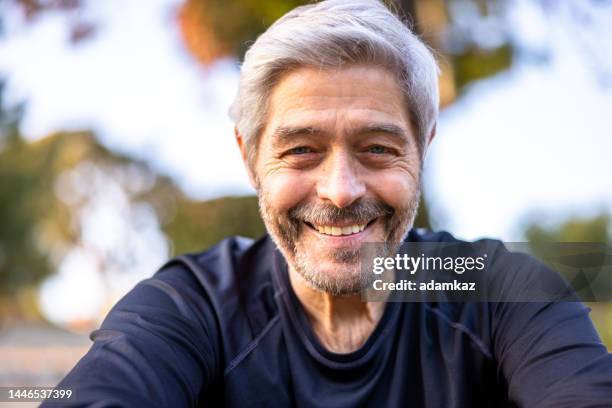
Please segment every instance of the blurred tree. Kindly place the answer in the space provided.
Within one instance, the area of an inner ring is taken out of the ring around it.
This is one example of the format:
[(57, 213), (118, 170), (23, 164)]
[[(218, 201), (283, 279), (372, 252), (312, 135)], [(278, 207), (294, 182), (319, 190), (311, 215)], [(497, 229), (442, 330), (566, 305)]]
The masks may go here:
[(198, 202), (186, 200), (181, 200), (179, 207), (174, 218), (164, 226), (164, 230), (172, 240), (174, 254), (199, 251), (212, 245), (224, 238), (229, 236), (238, 235), (249, 237), (259, 237), (266, 232), (258, 211), (257, 197), (252, 196), (244, 197), (227, 197), (209, 201)]
[[(204, 249), (229, 235), (259, 236), (264, 232), (255, 197), (230, 197), (208, 202), (194, 201), (185, 196), (171, 179), (157, 173), (145, 163), (109, 150), (102, 146), (91, 132), (59, 132), (32, 143), (25, 141), (19, 133), (20, 106), (8, 109), (2, 102), (0, 93), (0, 315), (31, 313), (32, 304), (24, 305), (20, 297), (58, 268), (67, 255), (76, 248), (87, 250), (94, 256), (101, 273), (128, 271), (140, 261), (137, 256), (152, 235), (165, 233), (175, 253)], [(113, 222), (112, 216), (99, 210), (124, 211), (114, 216), (120, 218), (115, 237), (91, 236), (92, 217), (106, 217), (106, 222)], [(147, 208), (152, 209), (153, 224), (142, 217), (148, 213)], [(170, 254), (161, 255), (162, 262)]]
[[(407, 20), (414, 30), (439, 52), (442, 67), (441, 90), (443, 106), (452, 103), (456, 87), (459, 91), (472, 82), (486, 78), (511, 67), (514, 51), (501, 17), (504, 9), (497, 0), (386, 0), (388, 4)], [(306, 0), (185, 0), (178, 14), (178, 20), (186, 47), (199, 62), (206, 65), (219, 58), (230, 57), (241, 59), (249, 45), (273, 22), (295, 6), (312, 3)]]
[(74, 209), (56, 195), (57, 180), (66, 171), (86, 161), (90, 161), (118, 166), (136, 163), (144, 168), (144, 164), (136, 162), (128, 158), (112, 153), (98, 144), (92, 134), (85, 132), (59, 133), (33, 143), (29, 143), (19, 136), (14, 125), (9, 127), (12, 131), (8, 135), (3, 135), (3, 143), (0, 153), (0, 236), (0, 295), (5, 299), (4, 306), (11, 305), (18, 308), (18, 300), (19, 290), (31, 287), (53, 271), (64, 254), (79, 241), (78, 219)]
[[(2, 0), (5, 4), (10, 4), (16, 7), (20, 11), (24, 18), (24, 22), (28, 24), (33, 23), (43, 16), (51, 12), (60, 13), (67, 19), (68, 31), (68, 40), (73, 44), (77, 44), (93, 36), (98, 28), (96, 23), (86, 19), (82, 11), (84, 7), (84, 0)], [(0, 28), (2, 27), (2, 16), (0, 13)], [(2, 34), (0, 29), (0, 36)]]
[(20, 8), (27, 20), (32, 20), (38, 17), (45, 12), (54, 11), (62, 11), (67, 12), (76, 10), (83, 5), (81, 0), (12, 0), (12, 2)]
[(479, 80), (484, 79), (507, 69), (511, 66), (513, 58), (513, 48), (509, 42), (502, 45), (488, 50), (474, 46), (470, 47), (462, 52), (451, 56), (455, 72), (455, 81), (457, 89), (461, 92), (470, 84)]
[(570, 218), (557, 225), (551, 226), (543, 225), (535, 221), (527, 224), (524, 230), (525, 237), (530, 244), (536, 246), (540, 243), (555, 242), (587, 242), (612, 243), (610, 233), (612, 230), (612, 221), (609, 214), (604, 212), (592, 218)]
[[(185, 44), (194, 57), (203, 64), (208, 64), (216, 59), (224, 57), (233, 57), (241, 59), (249, 45), (275, 21), (290, 10), (298, 6), (313, 3), (309, 0), (185, 0), (178, 14), (178, 21), (181, 28)], [(385, 0), (385, 3), (392, 5), (411, 21), (415, 11), (415, 0)]]
[(241, 59), (249, 44), (270, 25), (283, 14), (297, 6), (310, 3), (306, 0), (186, 0), (181, 7), (178, 15), (178, 19), (182, 32), (185, 44), (197, 60), (204, 64), (208, 64), (218, 58), (227, 57), (236, 57)]
[(21, 117), (21, 107), (7, 108), (3, 99), (4, 84), (0, 81), (0, 296), (12, 293), (22, 284), (35, 282), (50, 271), (49, 264), (44, 254), (39, 251), (32, 239), (32, 235), (38, 209), (37, 202), (44, 201), (37, 198), (35, 193), (39, 185), (40, 179), (36, 171), (40, 170), (36, 163), (27, 163), (24, 159), (26, 149), (25, 144), (19, 136), (18, 129), (18, 124)]

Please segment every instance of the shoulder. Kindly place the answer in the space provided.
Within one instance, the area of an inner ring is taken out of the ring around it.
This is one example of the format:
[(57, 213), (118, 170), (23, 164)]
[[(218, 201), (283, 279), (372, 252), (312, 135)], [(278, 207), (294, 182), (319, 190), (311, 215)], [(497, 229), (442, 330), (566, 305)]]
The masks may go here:
[(156, 273), (155, 277), (167, 280), (176, 280), (199, 286), (216, 306), (223, 307), (226, 303), (234, 301), (235, 297), (249, 297), (260, 286), (266, 286), (271, 282), (270, 271), (272, 264), (271, 259), (274, 245), (267, 235), (256, 241), (252, 239), (238, 236), (226, 238), (210, 248), (201, 252), (181, 255), (171, 260)]
[(444, 231), (433, 231), (423, 228), (412, 228), (409, 232), (405, 240), (407, 242), (455, 242), (460, 241), (448, 232)]
[[(565, 293), (568, 289), (567, 284), (561, 276), (544, 262), (531, 255), (531, 248), (525, 243), (505, 243), (496, 239), (484, 238), (473, 241), (462, 240), (445, 231), (434, 232), (421, 229), (416, 229), (411, 231), (406, 240), (406, 245), (417, 244), (413, 249), (407, 246), (406, 250), (436, 258), (451, 259), (450, 269), (436, 270), (437, 279), (457, 280), (467, 282), (475, 282), (478, 290), (471, 293), (459, 293), (458, 300), (483, 302), (542, 301), (550, 301), (556, 293)], [(467, 259), (472, 261), (471, 267), (464, 266)], [(474, 261), (477, 261), (478, 268), (474, 268)], [(432, 277), (430, 272), (426, 278)], [(461, 265), (462, 270), (456, 270)]]
[(207, 250), (200, 253), (183, 255), (170, 260), (151, 277), (140, 282), (115, 305), (107, 317), (106, 324), (114, 320), (121, 320), (121, 314), (130, 313), (148, 319), (163, 316), (182, 321), (196, 328), (201, 328), (212, 334), (217, 334), (218, 321), (227, 313), (227, 304), (238, 303), (233, 298), (238, 296), (239, 267), (240, 259), (255, 246), (252, 240), (239, 237), (230, 237)]
[(208, 314), (212, 316), (228, 357), (252, 340), (278, 313), (274, 297), (274, 287), (271, 274), (274, 244), (267, 235), (257, 240), (241, 237), (229, 237), (203, 252), (181, 255), (171, 260), (156, 273), (152, 279), (170, 285), (180, 298), (187, 299), (189, 304), (195, 304), (197, 308), (205, 307)]
[[(485, 301), (462, 301), (460, 293), (456, 300), (450, 300), (446, 295), (435, 296), (418, 304), (427, 315), (429, 324), (424, 328), (430, 336), (444, 336), (444, 344), (462, 344), (466, 341), (483, 357), (489, 360), (493, 358), (493, 346), (490, 335), (491, 329), (491, 317), (490, 304)], [(420, 228), (411, 230), (405, 240), (408, 244), (412, 243), (417, 244), (417, 248), (409, 251), (418, 251), (418, 254), (425, 253), (436, 258), (450, 256), (470, 256), (487, 252), (491, 260), (501, 254), (505, 257), (508, 252), (501, 241), (489, 238), (472, 241), (461, 239), (446, 231), (433, 231)], [(466, 278), (469, 274), (457, 275), (452, 271), (444, 272), (436, 271), (435, 280), (440, 281), (451, 281), (455, 278)], [(428, 281), (435, 277), (429, 272), (424, 272), (423, 280)]]
[[(435, 252), (455, 256), (485, 255), (488, 261), (488, 268), (486, 268), (486, 273), (497, 273), (500, 268), (499, 265), (530, 266), (541, 266), (541, 263), (533, 257), (521, 252), (514, 252), (505, 245), (501, 240), (492, 238), (482, 238), (471, 241), (458, 238), (446, 231), (432, 231), (421, 228), (417, 228), (411, 230), (405, 240), (406, 243), (414, 243), (428, 245), (424, 248), (428, 248)], [(526, 249), (525, 244), (522, 249)]]
[(458, 238), (449, 232), (441, 230), (442, 231), (434, 231), (423, 228), (412, 228), (404, 241), (408, 242), (455, 243), (468, 244), (487, 244), (493, 246), (499, 247), (499, 246), (503, 247), (502, 241), (492, 238), (482, 238), (477, 240), (471, 241)]
[[(240, 267), (240, 260), (247, 255), (257, 251), (257, 246), (253, 240), (245, 237), (234, 236), (226, 238), (215, 245), (201, 252), (185, 254), (176, 257), (167, 262), (154, 276), (166, 279), (169, 274), (176, 273), (178, 279), (189, 280), (196, 283), (212, 295), (219, 292), (234, 290)], [(178, 270), (182, 272), (173, 272)]]

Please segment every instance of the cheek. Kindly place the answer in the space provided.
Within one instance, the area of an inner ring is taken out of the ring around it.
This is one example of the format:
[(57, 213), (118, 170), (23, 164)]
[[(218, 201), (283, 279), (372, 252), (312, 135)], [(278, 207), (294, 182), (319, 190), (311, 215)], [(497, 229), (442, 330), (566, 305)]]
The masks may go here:
[(411, 202), (418, 190), (418, 180), (408, 175), (404, 172), (394, 172), (389, 174), (379, 175), (370, 185), (375, 195), (385, 203), (394, 208), (400, 208), (405, 206)]
[(267, 195), (270, 205), (272, 205), (276, 211), (285, 211), (289, 210), (307, 198), (310, 192), (311, 188), (310, 184), (306, 178), (302, 178), (290, 173), (275, 173), (277, 174), (267, 176), (265, 180), (261, 180), (261, 185), (262, 191)]

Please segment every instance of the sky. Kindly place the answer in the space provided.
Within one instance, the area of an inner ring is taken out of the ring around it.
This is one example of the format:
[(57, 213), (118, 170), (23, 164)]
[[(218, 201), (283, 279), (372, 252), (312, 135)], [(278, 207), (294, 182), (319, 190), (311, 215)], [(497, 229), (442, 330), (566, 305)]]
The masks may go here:
[(484, 236), (501, 238), (508, 241), (522, 239), (521, 228), (524, 220), (537, 217), (538, 221), (551, 222), (571, 216), (594, 216), (600, 211), (612, 212), (612, 80), (612, 25), (612, 2), (600, 2), (600, 7), (580, 8), (588, 22), (576, 22), (577, 4), (585, 5), (590, 2), (559, 1), (555, 13), (548, 13), (535, 6), (533, 1), (521, 0), (510, 9), (509, 24), (514, 42), (518, 45), (519, 54), (512, 68), (492, 78), (478, 82), (456, 103), (441, 113), (437, 138), (433, 144), (427, 164), (425, 186), (444, 228), (464, 238), (472, 239)]
[(160, 169), (173, 175), (191, 195), (206, 198), (232, 193), (251, 192), (233, 141), (233, 126), (228, 117), (227, 110), (235, 92), (238, 76), (237, 61), (220, 61), (204, 70), (184, 50), (177, 28), (173, 21), (177, 0), (150, 0), (144, 8), (140, 2), (125, 2), (118, 0), (106, 0), (102, 2), (86, 2), (86, 11), (101, 26), (97, 35), (74, 48), (66, 39), (68, 30), (65, 15), (47, 15), (34, 25), (21, 25), (16, 15), (7, 18), (7, 34), (0, 44), (0, 72), (10, 79), (6, 97), (12, 101), (27, 101), (27, 109), (22, 126), (23, 133), (34, 140), (54, 131), (76, 129), (94, 129), (106, 145), (146, 159)]
[[(441, 113), (436, 137), (429, 150), (424, 172), (424, 191), (436, 219), (435, 227), (448, 230), (460, 238), (494, 237), (509, 241), (521, 239), (521, 224), (529, 217), (552, 221), (571, 216), (591, 216), (602, 210), (612, 211), (612, 75), (612, 28), (612, 2), (559, 1), (555, 10), (546, 12), (530, 0), (513, 0), (506, 23), (507, 32), (520, 51), (511, 69), (473, 85), (457, 102)], [(33, 141), (57, 130), (94, 129), (107, 146), (146, 160), (159, 170), (171, 175), (192, 197), (206, 199), (231, 194), (253, 194), (236, 147), (227, 110), (235, 94), (238, 77), (238, 63), (228, 58), (203, 69), (185, 51), (173, 19), (178, 0), (149, 0), (145, 9), (140, 2), (109, 1), (88, 3), (84, 13), (99, 23), (100, 28), (94, 37), (74, 47), (67, 42), (66, 16), (50, 14), (31, 26), (20, 24), (17, 14), (6, 8), (5, 38), (0, 38), (0, 74), (8, 79), (7, 99), (14, 102), (28, 101), (21, 131)], [(97, 295), (101, 278), (74, 271), (95, 269), (95, 261), (87, 253), (75, 251), (65, 260), (59, 274), (45, 284), (41, 302), (55, 321), (88, 316), (106, 301)], [(144, 260), (148, 254), (163, 254), (163, 243), (155, 237), (139, 245)], [(149, 258), (125, 287), (146, 275), (161, 258)], [(110, 217), (118, 221), (126, 218), (126, 211), (119, 209)], [(63, 298), (67, 305), (56, 305), (58, 294), (75, 293)], [(73, 306), (89, 298), (90, 308)]]
[[(600, 211), (612, 211), (612, 167), (610, 157), (612, 150), (610, 115), (612, 103), (602, 95), (593, 96), (588, 77), (573, 78), (561, 67), (540, 70), (517, 67), (486, 84), (478, 84), (459, 104), (444, 112), (439, 127), (440, 140), (435, 141), (430, 154), (429, 172), (425, 182), (428, 197), (433, 197), (433, 206), (440, 211), (450, 230), (467, 238), (486, 236), (500, 237), (510, 240), (521, 239), (522, 222), (536, 216), (540, 221), (551, 221), (573, 216), (594, 216)], [(584, 102), (588, 97), (594, 105), (585, 108)], [(481, 104), (481, 97), (487, 98), (487, 104)], [(552, 106), (550, 98), (556, 98)], [(519, 87), (512, 86), (519, 81)]]

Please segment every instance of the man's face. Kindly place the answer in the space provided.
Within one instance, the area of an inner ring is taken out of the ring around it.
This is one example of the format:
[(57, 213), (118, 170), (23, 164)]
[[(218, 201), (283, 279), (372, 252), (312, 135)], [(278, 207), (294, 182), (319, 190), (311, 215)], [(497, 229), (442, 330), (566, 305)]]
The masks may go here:
[(338, 295), (358, 293), (361, 287), (360, 246), (366, 242), (401, 242), (412, 224), (419, 200), (420, 157), (400, 87), (393, 75), (383, 68), (361, 65), (355, 65), (335, 70), (323, 70), (305, 67), (287, 73), (275, 87), (270, 97), (267, 121), (260, 138), (253, 170), (257, 179), (260, 205), (266, 227), (291, 267), (315, 288)]

